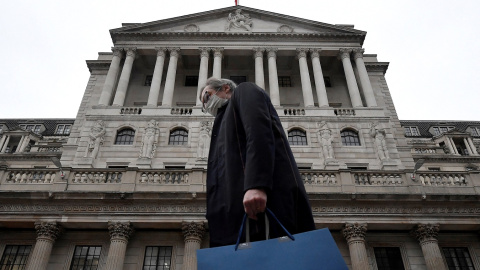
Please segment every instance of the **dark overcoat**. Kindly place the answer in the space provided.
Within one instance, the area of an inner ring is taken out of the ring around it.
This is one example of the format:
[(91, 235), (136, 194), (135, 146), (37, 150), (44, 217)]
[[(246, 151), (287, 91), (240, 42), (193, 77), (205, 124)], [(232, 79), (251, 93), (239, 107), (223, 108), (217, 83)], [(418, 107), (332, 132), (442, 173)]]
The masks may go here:
[[(286, 136), (274, 107), (265, 91), (253, 83), (241, 83), (234, 91), (228, 103), (219, 109), (213, 126), (211, 143), (208, 161), (207, 176), (207, 217), (210, 234), (210, 247), (235, 244), (244, 213), (243, 200), (244, 193), (248, 190), (254, 188), (264, 188), (267, 194), (267, 207), (271, 209), (287, 229), (292, 233), (297, 233), (315, 229), (310, 205), (295, 161)], [(271, 238), (283, 236), (282, 230), (271, 220), (270, 225), (270, 234)]]

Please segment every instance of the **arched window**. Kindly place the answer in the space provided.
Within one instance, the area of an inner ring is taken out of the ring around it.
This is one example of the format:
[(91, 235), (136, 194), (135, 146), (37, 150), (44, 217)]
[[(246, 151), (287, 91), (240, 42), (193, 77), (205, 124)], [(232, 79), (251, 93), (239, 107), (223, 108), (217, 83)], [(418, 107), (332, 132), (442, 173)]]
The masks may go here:
[(115, 143), (117, 145), (132, 145), (134, 140), (135, 135), (135, 131), (133, 129), (129, 128), (125, 128), (118, 131), (116, 136)]
[(288, 140), (290, 145), (307, 145), (307, 143), (306, 132), (303, 131), (299, 129), (293, 129), (288, 132)]
[(180, 128), (178, 129), (172, 130), (170, 133), (169, 141), (169, 145), (183, 145), (187, 144), (188, 140), (188, 131), (184, 129)]
[(361, 146), (360, 141), (358, 133), (355, 131), (350, 129), (346, 129), (342, 131), (341, 130), (341, 134), (342, 144), (346, 146)]

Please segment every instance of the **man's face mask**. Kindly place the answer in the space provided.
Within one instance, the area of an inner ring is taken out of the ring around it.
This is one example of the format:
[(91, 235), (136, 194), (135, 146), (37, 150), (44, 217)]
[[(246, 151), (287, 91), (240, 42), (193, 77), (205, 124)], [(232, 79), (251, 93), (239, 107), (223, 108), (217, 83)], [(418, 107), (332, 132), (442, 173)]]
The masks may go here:
[(216, 116), (217, 114), (218, 109), (222, 107), (228, 100), (228, 99), (221, 98), (216, 95), (216, 92), (214, 95), (213, 93), (205, 105), (205, 111), (209, 113), (213, 116)]

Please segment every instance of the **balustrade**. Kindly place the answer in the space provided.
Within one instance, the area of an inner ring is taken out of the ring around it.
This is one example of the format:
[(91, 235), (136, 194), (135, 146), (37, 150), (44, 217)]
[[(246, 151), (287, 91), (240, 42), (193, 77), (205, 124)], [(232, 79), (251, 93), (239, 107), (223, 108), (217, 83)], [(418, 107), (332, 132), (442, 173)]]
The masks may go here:
[(436, 149), (432, 148), (414, 148), (410, 151), (413, 153), (420, 154), (436, 154)]
[(337, 177), (335, 173), (321, 172), (300, 172), (301, 176), (302, 179), (305, 185), (336, 185), (338, 184)]
[(190, 171), (176, 170), (177, 171), (165, 170), (166, 171), (144, 172), (139, 174), (138, 182), (142, 184), (152, 183), (155, 184), (187, 184), (189, 176)]
[(13, 184), (20, 184), (25, 183), (27, 184), (32, 183), (49, 184), (53, 183), (56, 175), (56, 170), (13, 170), (9, 172), (8, 171), (5, 182)]
[(103, 183), (121, 183), (122, 175), (123, 177), (124, 172), (118, 171), (87, 171), (81, 172), (73, 172), (73, 177), (71, 180), (72, 183), (82, 184)]
[(59, 146), (37, 146), (37, 152), (60, 152), (61, 147)]
[(342, 109), (338, 108), (340, 109), (335, 109), (334, 111), (335, 115), (340, 116), (355, 116), (356, 114), (354, 109)]
[(171, 109), (171, 114), (174, 115), (191, 115), (193, 111), (193, 109), (188, 107), (176, 107)]
[(373, 173), (369, 172), (361, 173), (356, 172), (358, 173), (353, 173), (354, 175), (355, 183), (358, 185), (401, 185), (405, 182), (400, 174), (390, 173)]
[(305, 110), (301, 108), (285, 108), (284, 110), (284, 114), (290, 116), (301, 115), (305, 115)]
[(120, 113), (122, 115), (131, 114), (135, 114), (136, 116), (136, 114), (140, 115), (142, 112), (142, 108), (130, 107), (123, 107), (125, 108), (121, 108)]
[(419, 178), (423, 186), (467, 186), (468, 182), (465, 174), (457, 173), (417, 173), (419, 174)]

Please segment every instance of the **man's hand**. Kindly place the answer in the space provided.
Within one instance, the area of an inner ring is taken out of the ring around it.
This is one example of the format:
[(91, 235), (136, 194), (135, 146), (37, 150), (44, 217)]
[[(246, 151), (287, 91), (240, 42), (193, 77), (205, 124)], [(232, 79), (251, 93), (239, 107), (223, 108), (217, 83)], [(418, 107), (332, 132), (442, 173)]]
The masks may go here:
[(262, 189), (250, 189), (245, 193), (243, 201), (244, 209), (247, 214), (249, 218), (256, 220), (258, 220), (257, 219), (256, 215), (265, 211), (266, 208), (267, 196), (264, 190)]

